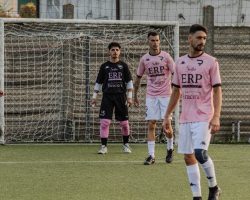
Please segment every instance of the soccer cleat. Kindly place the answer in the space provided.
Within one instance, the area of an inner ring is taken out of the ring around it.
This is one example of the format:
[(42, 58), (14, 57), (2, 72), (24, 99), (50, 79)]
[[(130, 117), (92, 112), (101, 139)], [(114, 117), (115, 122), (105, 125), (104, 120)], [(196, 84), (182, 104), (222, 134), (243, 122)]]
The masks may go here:
[(126, 153), (132, 153), (132, 152), (128, 143), (127, 143), (123, 145), (123, 152)]
[(107, 147), (105, 145), (101, 145), (101, 147), (99, 151), (98, 150), (98, 154), (105, 154), (109, 151), (107, 151)]
[(151, 165), (155, 163), (155, 157), (154, 159), (151, 155), (149, 156), (148, 156), (144, 162), (144, 165)]
[(202, 197), (193, 197), (193, 200), (202, 200)]
[(221, 193), (221, 189), (217, 186), (214, 187), (210, 188), (209, 189), (209, 193), (208, 200), (219, 200), (219, 197)]
[(171, 163), (173, 160), (173, 152), (174, 150), (173, 149), (169, 149), (167, 152), (166, 161), (166, 163)]

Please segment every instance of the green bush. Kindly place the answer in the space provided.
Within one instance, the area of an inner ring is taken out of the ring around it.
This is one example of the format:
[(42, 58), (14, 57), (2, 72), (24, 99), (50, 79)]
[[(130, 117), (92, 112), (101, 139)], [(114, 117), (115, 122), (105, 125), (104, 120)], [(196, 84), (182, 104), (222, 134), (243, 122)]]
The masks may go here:
[(20, 11), (19, 15), (20, 13), (20, 17), (25, 18), (36, 18), (36, 7), (34, 3), (31, 2), (24, 5), (21, 5)]

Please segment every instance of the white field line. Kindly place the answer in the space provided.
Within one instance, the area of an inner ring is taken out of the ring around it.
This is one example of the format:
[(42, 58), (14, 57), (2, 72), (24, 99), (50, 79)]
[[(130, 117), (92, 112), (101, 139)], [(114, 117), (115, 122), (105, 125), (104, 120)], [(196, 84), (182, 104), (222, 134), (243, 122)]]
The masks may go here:
[[(73, 161), (75, 160), (69, 161), (61, 161), (50, 160), (46, 161), (0, 161), (0, 164), (72, 164), (76, 163), (83, 164), (103, 164), (107, 163), (108, 164), (119, 164), (138, 163), (143, 163), (143, 161), (131, 160), (124, 160), (106, 161), (93, 160), (91, 161)], [(212, 160), (215, 162), (234, 162), (233, 160)], [(250, 160), (249, 159), (245, 159), (243, 160), (235, 160), (235, 162), (246, 162), (250, 162)], [(184, 161), (182, 160), (176, 160), (172, 163), (183, 163), (184, 165)], [(156, 164), (159, 163), (166, 163), (163, 161), (157, 161)]]

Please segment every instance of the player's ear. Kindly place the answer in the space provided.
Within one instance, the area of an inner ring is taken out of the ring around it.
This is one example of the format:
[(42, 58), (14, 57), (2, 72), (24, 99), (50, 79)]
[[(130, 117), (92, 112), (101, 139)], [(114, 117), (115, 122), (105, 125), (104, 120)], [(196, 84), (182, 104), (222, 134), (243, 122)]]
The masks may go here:
[(111, 55), (110, 50), (111, 49), (107, 49), (107, 53), (109, 57)]
[(192, 40), (192, 34), (189, 34), (188, 37), (188, 42), (191, 42)]

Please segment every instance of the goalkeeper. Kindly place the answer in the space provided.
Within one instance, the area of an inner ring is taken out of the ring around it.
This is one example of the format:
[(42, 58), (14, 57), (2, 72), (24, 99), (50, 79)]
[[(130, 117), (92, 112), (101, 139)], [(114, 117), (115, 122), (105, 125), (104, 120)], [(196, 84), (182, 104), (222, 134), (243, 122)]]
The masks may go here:
[(129, 136), (130, 134), (128, 116), (128, 106), (132, 105), (132, 97), (133, 83), (131, 74), (127, 64), (120, 60), (121, 47), (119, 43), (111, 42), (108, 46), (109, 53), (110, 57), (109, 61), (105, 62), (101, 66), (95, 83), (93, 97), (91, 102), (92, 106), (96, 106), (96, 97), (101, 89), (103, 93), (99, 115), (100, 121), (100, 129), (101, 147), (98, 153), (103, 154), (107, 153), (107, 145), (109, 134), (109, 127), (111, 123), (113, 112), (114, 111), (116, 120), (119, 121), (123, 137), (123, 152), (128, 153), (132, 153), (129, 144)]

